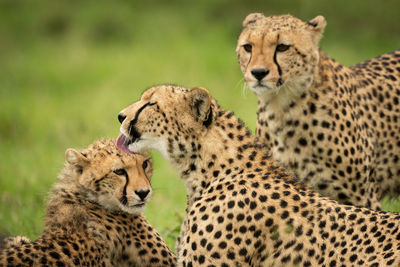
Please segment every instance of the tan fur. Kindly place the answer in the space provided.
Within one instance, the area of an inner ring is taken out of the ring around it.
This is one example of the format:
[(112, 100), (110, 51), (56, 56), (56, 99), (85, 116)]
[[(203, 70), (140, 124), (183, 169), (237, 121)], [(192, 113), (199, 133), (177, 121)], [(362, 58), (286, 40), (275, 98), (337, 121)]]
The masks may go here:
[(12, 247), (13, 246), (18, 246), (32, 242), (26, 237), (24, 236), (10, 236), (8, 237), (7, 237), (2, 240), (1, 241), (0, 250), (1, 250)]
[[(265, 146), (256, 142), (246, 127), (232, 113), (221, 108), (205, 89), (197, 88), (189, 89), (176, 86), (159, 86), (148, 89), (139, 100), (126, 108), (119, 114), (124, 117), (121, 129), (129, 140), (128, 147), (132, 151), (143, 151), (155, 149), (165, 155), (184, 181), (187, 189), (187, 213), (182, 226), (177, 249), (179, 266), (359, 266), (398, 266), (400, 262), (400, 216), (395, 214), (375, 211), (343, 205), (320, 195), (298, 181), (272, 160)], [(200, 99), (205, 103), (210, 103), (208, 111), (203, 111), (206, 117), (193, 113), (194, 99)]]
[[(145, 203), (151, 199), (151, 191), (142, 201), (136, 193), (142, 190), (151, 190), (150, 181), (152, 174), (152, 164), (149, 155), (129, 154), (117, 150), (112, 139), (103, 139), (95, 142), (87, 148), (81, 151), (70, 149), (66, 150), (66, 163), (51, 193), (45, 218), (45, 226), (42, 235), (35, 241), (18, 238), (14, 239), (0, 254), (0, 266), (175, 266), (175, 258), (159, 235), (149, 224), (141, 213)], [(146, 168), (142, 168), (144, 161), (148, 162)], [(134, 206), (143, 203), (140, 207)], [(125, 195), (127, 201), (123, 201)]]
[[(327, 22), (320, 15), (306, 23), (290, 15), (265, 17), (258, 13), (248, 16), (243, 23), (243, 30), (239, 37), (236, 51), (239, 59), (239, 63), (247, 84), (259, 98), (257, 137), (269, 147), (274, 158), (305, 182), (309, 183), (322, 194), (344, 203), (380, 209), (380, 200), (385, 194), (396, 195), (400, 189), (400, 139), (398, 98), (400, 94), (400, 50), (349, 68), (341, 65), (325, 55), (319, 48), (318, 44)], [(256, 68), (270, 72), (259, 80), (253, 73)], [(290, 47), (284, 51), (279, 51), (277, 47), (283, 44)], [(247, 45), (251, 45), (251, 52), (246, 52), (245, 48), (249, 49)]]

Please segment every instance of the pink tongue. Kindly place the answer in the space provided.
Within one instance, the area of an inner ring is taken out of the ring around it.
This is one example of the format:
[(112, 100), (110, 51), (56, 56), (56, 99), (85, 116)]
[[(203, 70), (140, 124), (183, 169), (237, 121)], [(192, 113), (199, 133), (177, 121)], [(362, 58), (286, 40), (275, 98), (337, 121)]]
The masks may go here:
[(132, 154), (134, 154), (134, 152), (130, 151), (128, 147), (129, 141), (125, 136), (126, 135), (120, 134), (116, 141), (116, 145), (119, 150)]

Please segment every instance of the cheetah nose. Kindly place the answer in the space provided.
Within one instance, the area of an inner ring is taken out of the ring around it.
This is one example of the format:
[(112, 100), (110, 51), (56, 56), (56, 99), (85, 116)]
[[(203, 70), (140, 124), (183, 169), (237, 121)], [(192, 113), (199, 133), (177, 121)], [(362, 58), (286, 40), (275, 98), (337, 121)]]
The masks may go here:
[(251, 72), (254, 77), (259, 81), (261, 81), (267, 74), (268, 76), (269, 70), (261, 68), (256, 68), (258, 69), (252, 69), (252, 71)]
[(150, 190), (141, 190), (139, 191), (135, 191), (135, 192), (143, 202), (144, 198), (145, 199), (148, 194), (149, 194)]
[(122, 124), (126, 117), (126, 116), (120, 113), (118, 115), (118, 121)]

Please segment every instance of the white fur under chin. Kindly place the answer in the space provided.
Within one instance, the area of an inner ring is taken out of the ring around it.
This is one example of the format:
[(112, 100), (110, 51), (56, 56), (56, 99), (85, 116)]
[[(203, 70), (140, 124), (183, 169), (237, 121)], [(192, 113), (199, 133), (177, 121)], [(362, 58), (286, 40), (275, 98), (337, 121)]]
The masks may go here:
[(125, 206), (120, 203), (119, 204), (119, 209), (127, 213), (132, 214), (140, 214), (144, 212), (146, 206), (144, 205), (143, 205), (139, 207), (131, 207)]
[(112, 211), (122, 211), (131, 214), (139, 214), (144, 212), (145, 208), (145, 204), (139, 207), (135, 206), (128, 206), (124, 205), (118, 200), (116, 198), (109, 195), (103, 195), (97, 196), (94, 194), (89, 193), (89, 199), (94, 202), (98, 203), (106, 209)]
[(266, 92), (270, 92), (277, 91), (277, 89), (280, 87), (275, 85), (277, 84), (275, 83), (270, 82), (267, 80), (260, 81), (253, 79), (245, 79), (246, 83), (253, 92), (257, 94), (259, 93), (262, 94)]
[(271, 88), (273, 87), (265, 86), (261, 86), (257, 83), (259, 82), (251, 82), (253, 83), (249, 84), (249, 88), (259, 97), (267, 97), (270, 95), (275, 95), (278, 93), (279, 89), (279, 87)]
[(110, 210), (114, 211), (119, 209), (119, 201), (113, 197), (112, 197), (108, 195), (98, 195), (91, 193), (89, 193), (89, 198), (90, 200), (99, 204), (105, 208), (109, 210)]
[(140, 139), (133, 143), (129, 144), (128, 149), (133, 152), (138, 153), (146, 152), (150, 150), (155, 150), (161, 153), (162, 156), (167, 160), (169, 160), (166, 143), (162, 141), (162, 140), (150, 138), (141, 135)]
[[(288, 80), (281, 86), (272, 88), (267, 86), (257, 86), (258, 83), (254, 82), (253, 84), (249, 84), (250, 89), (256, 94), (258, 98), (264, 102), (270, 102), (270, 104), (274, 103), (282, 108), (284, 108), (288, 106), (294, 101), (312, 84), (312, 80), (307, 83), (305, 82), (307, 77), (297, 77), (296, 81)], [(306, 85), (304, 88), (299, 85), (304, 82)]]

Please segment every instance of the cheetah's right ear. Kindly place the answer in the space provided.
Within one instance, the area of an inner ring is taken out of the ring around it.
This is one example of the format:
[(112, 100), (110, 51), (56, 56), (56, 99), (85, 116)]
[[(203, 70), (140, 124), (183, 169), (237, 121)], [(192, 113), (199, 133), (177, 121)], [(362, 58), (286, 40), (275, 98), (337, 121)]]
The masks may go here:
[(70, 164), (77, 167), (80, 170), (88, 165), (89, 165), (89, 161), (87, 157), (86, 157), (81, 153), (74, 149), (70, 148), (68, 149), (67, 149), (65, 153), (66, 161)]
[(252, 13), (248, 15), (247, 16), (244, 20), (242, 24), (242, 26), (243, 28), (247, 26), (247, 25), (255, 22), (259, 19), (261, 18), (265, 18), (265, 16), (261, 13)]
[(324, 30), (326, 26), (326, 19), (322, 16), (320, 15), (307, 22), (307, 24), (311, 30), (315, 33), (314, 36), (314, 40), (317, 44), (319, 42), (322, 36)]
[(211, 98), (208, 91), (205, 89), (201, 87), (197, 87), (190, 89), (190, 92), (189, 92), (191, 100), (191, 107), (192, 113), (195, 118), (203, 123), (203, 125), (207, 127), (211, 122), (212, 118), (211, 103)]

